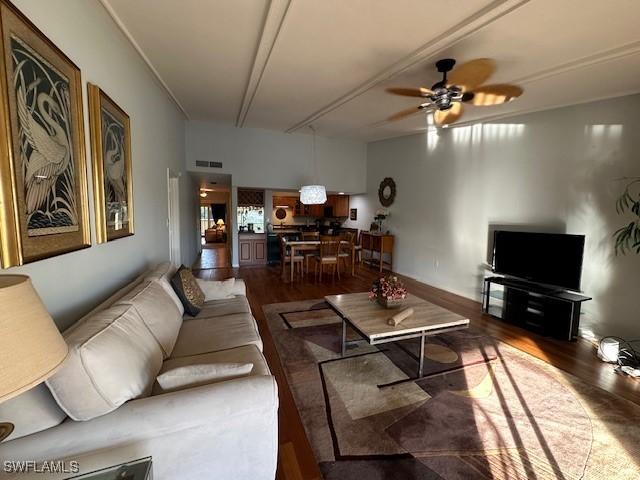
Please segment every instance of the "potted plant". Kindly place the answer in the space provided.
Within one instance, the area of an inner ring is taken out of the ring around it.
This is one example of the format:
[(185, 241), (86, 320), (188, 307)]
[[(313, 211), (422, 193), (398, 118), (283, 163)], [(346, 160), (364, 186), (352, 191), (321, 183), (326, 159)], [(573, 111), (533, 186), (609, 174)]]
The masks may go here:
[(376, 301), (385, 308), (396, 308), (402, 305), (403, 302), (407, 295), (407, 290), (401, 281), (396, 276), (390, 275), (387, 277), (381, 277), (373, 284), (369, 293), (369, 299), (372, 301)]
[(615, 255), (624, 254), (635, 251), (635, 253), (640, 254), (640, 177), (628, 177), (621, 180), (628, 181), (622, 194), (618, 199), (616, 203), (616, 210), (619, 215), (627, 215), (631, 218), (628, 224), (619, 229), (614, 233), (615, 243)]

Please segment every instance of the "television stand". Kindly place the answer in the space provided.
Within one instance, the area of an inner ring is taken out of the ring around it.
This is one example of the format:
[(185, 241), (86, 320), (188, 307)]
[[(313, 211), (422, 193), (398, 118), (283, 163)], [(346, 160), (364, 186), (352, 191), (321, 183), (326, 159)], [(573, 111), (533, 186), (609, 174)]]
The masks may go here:
[[(554, 289), (529, 282), (501, 277), (493, 276), (485, 278), (484, 282), (483, 303), (483, 311), (488, 314), (544, 335), (570, 341), (577, 338), (582, 303), (592, 298), (578, 293)], [(492, 295), (491, 285), (503, 285), (502, 300), (502, 306), (491, 306), (491, 298), (501, 298), (497, 295)]]

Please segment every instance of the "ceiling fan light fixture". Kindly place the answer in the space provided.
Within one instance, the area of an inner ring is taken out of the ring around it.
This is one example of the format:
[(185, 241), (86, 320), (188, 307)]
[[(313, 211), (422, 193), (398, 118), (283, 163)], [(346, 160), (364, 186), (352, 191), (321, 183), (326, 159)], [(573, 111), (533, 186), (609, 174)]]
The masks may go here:
[(326, 190), (325, 186), (321, 185), (304, 185), (300, 190), (300, 203), (307, 205), (311, 205), (324, 204), (327, 200)]
[[(326, 188), (322, 185), (315, 184), (313, 185), (303, 185), (300, 190), (300, 203), (307, 205), (312, 205), (323, 204), (327, 201)], [(311, 125), (309, 127), (312, 131), (312, 157), (314, 172), (314, 178), (317, 180), (318, 175), (317, 170), (316, 147), (316, 133), (315, 128)]]
[(463, 103), (483, 107), (503, 104), (509, 102), (522, 95), (523, 91), (522, 87), (510, 84), (494, 84), (484, 85), (494, 72), (496, 68), (495, 61), (487, 58), (479, 58), (465, 63), (453, 70), (456, 63), (454, 59), (443, 59), (436, 62), (436, 68), (442, 75), (442, 79), (434, 84), (430, 90), (423, 87), (414, 88), (387, 88), (387, 92), (398, 95), (425, 98), (430, 101), (412, 109), (407, 109), (388, 117), (387, 121), (394, 121), (402, 119), (424, 109), (428, 110), (433, 112), (435, 123), (440, 126), (458, 121), (463, 113)]

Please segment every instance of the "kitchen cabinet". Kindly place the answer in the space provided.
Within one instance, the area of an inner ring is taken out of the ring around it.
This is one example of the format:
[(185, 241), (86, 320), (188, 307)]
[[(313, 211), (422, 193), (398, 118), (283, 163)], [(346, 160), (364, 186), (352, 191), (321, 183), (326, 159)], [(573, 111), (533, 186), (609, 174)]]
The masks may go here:
[(274, 208), (280, 207), (284, 207), (295, 208), (297, 200), (299, 200), (295, 197), (279, 196), (274, 196), (273, 199), (273, 204)]
[(241, 234), (239, 236), (239, 262), (241, 266), (250, 265), (262, 265), (267, 263), (267, 259), (266, 236), (263, 234)]
[(312, 205), (306, 205), (301, 203), (299, 199), (296, 199), (296, 203), (294, 209), (293, 215), (296, 216), (311, 216), (311, 209)]
[(349, 196), (343, 195), (333, 195), (329, 197), (331, 201), (331, 205), (333, 206), (333, 215), (336, 217), (348, 217), (350, 212), (349, 211)]
[(325, 216), (325, 207), (332, 207), (333, 211), (332, 217), (349, 217), (349, 196), (345, 195), (328, 195), (326, 203), (317, 205), (305, 205), (300, 202), (299, 197), (277, 196), (273, 196), (273, 204), (274, 208), (285, 206), (291, 208), (293, 216), (300, 216), (315, 217), (320, 218)]
[(322, 204), (318, 204), (314, 205), (310, 205), (310, 216), (315, 217), (322, 217), (324, 214), (324, 205)]

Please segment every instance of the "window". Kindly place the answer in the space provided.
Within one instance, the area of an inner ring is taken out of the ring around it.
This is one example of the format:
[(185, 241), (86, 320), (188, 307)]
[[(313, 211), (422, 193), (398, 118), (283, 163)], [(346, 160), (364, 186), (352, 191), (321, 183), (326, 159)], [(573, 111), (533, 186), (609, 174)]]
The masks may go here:
[(213, 221), (211, 213), (211, 210), (209, 206), (200, 206), (200, 222), (201, 236), (205, 236), (205, 230), (209, 228)]
[(244, 227), (244, 231), (252, 231), (256, 233), (264, 233), (264, 207), (256, 206), (247, 206), (245, 207), (237, 207), (237, 215), (239, 227)]

